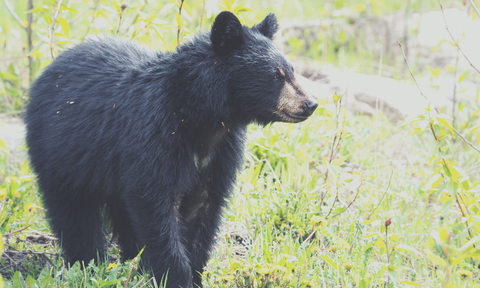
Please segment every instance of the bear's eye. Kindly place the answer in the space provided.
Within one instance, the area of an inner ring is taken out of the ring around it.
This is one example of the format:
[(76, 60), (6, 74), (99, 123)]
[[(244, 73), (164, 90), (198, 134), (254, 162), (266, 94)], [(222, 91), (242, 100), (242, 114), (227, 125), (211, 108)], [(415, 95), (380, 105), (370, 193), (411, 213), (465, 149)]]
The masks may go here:
[(274, 75), (274, 79), (286, 78), (285, 77), (285, 75), (284, 71), (280, 68), (279, 68), (275, 71)]

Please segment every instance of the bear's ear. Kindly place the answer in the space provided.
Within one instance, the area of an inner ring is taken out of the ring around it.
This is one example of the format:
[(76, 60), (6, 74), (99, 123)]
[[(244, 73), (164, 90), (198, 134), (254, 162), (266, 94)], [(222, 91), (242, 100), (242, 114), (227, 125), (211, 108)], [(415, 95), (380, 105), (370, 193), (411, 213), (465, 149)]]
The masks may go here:
[(263, 21), (255, 26), (254, 26), (259, 32), (265, 36), (270, 39), (273, 39), (273, 35), (276, 33), (278, 28), (277, 19), (274, 13), (269, 13)]
[(245, 42), (244, 37), (243, 28), (240, 22), (236, 16), (232, 13), (227, 11), (222, 11), (216, 18), (212, 27), (210, 39), (211, 39), (215, 53), (220, 54), (226, 54), (230, 52), (235, 48), (239, 46)]

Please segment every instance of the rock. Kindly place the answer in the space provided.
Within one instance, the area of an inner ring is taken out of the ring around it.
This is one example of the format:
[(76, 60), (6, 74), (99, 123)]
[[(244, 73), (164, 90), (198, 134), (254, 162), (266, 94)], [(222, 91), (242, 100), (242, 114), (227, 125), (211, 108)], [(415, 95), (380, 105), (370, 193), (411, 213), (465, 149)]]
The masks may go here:
[[(346, 108), (354, 112), (370, 115), (375, 115), (377, 96), (379, 110), (393, 122), (399, 121), (411, 116), (423, 114), (428, 103), (423, 97), (416, 86), (401, 83), (389, 78), (359, 74), (346, 71), (342, 71), (331, 68), (326, 68), (316, 74), (322, 76), (316, 81), (309, 80), (308, 78), (298, 75), (298, 80), (307, 92), (311, 94), (318, 99), (326, 99), (332, 102), (332, 96), (334, 92), (347, 99), (343, 102)], [(437, 91), (427, 87), (422, 87), (422, 91), (430, 100), (434, 104), (439, 108), (445, 107), (451, 110), (451, 102), (446, 95), (452, 91), (443, 90)]]
[[(429, 53), (429, 55), (423, 55), (430, 58), (433, 66), (441, 67), (447, 64), (455, 64), (455, 60), (457, 56), (457, 48), (448, 43), (452, 40), (446, 29), (444, 17), (441, 11), (433, 11), (422, 14), (418, 24), (418, 33), (417, 37), (419, 46)], [(459, 40), (459, 44), (462, 49), (474, 66), (480, 69), (480, 42), (478, 39), (478, 34), (480, 30), (480, 20), (474, 20), (466, 12), (455, 9), (444, 9), (445, 18), (449, 29), (455, 40)], [(462, 55), (459, 55), (460, 59), (459, 65), (462, 71), (470, 68), (469, 64)], [(436, 53), (431, 53), (434, 49)]]
[(10, 157), (17, 157), (22, 159), (26, 159), (26, 150), (21, 148), (24, 144), (25, 140), (25, 126), (22, 119), (18, 118), (7, 117), (0, 114), (0, 139), (4, 140), (7, 144), (9, 151)]

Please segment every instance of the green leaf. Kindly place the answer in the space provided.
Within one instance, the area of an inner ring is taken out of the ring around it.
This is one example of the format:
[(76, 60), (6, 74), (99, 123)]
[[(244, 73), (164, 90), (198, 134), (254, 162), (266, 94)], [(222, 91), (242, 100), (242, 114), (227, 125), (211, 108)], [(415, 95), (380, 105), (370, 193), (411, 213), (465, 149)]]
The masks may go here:
[(64, 8), (63, 9), (73, 13), (78, 13), (80, 12), (72, 8), (66, 7)]
[(480, 235), (478, 235), (474, 237), (460, 248), (459, 251), (462, 252), (466, 251), (469, 248), (473, 245), (480, 241)]
[(456, 182), (449, 182), (447, 186), (447, 190), (448, 190), (452, 197), (456, 197), (455, 196), (459, 187), (458, 183)]
[(57, 20), (62, 28), (62, 29), (65, 34), (68, 39), (69, 37), (69, 24), (66, 19), (62, 18), (63, 17), (58, 17), (58, 19)]
[(5, 79), (11, 80), (15, 80), (18, 78), (14, 75), (6, 72), (0, 72), (0, 78)]
[(0, 257), (2, 254), (4, 249), (3, 242), (3, 238), (1, 232), (0, 233)]
[(423, 256), (419, 251), (412, 247), (407, 245), (401, 244), (396, 247), (396, 250), (403, 251), (408, 251), (418, 254), (419, 256)]
[(438, 265), (444, 267), (446, 266), (446, 262), (440, 257), (434, 254), (430, 251), (429, 250), (425, 250), (426, 255), (434, 265)]
[(342, 98), (336, 94), (338, 93), (334, 93), (333, 95), (333, 99), (336, 103), (337, 102)]
[(320, 257), (323, 259), (329, 264), (337, 271), (338, 271), (338, 264), (332, 260), (326, 255), (321, 255)]
[(327, 168), (329, 172), (334, 178), (338, 178), (338, 174), (337, 172), (332, 165), (329, 165), (331, 164), (327, 162), (327, 164), (326, 162)]
[(432, 67), (427, 65), (427, 68), (431, 73), (433, 75), (437, 78), (439, 74), (440, 70), (439, 68), (435, 69)]
[(415, 118), (413, 119), (412, 119), (396, 127), (398, 128), (402, 126), (403, 126), (414, 123), (415, 122), (422, 120), (425, 120), (421, 118)]
[(435, 246), (435, 239), (434, 241), (433, 237), (428, 237), (427, 241), (425, 243), (425, 248), (431, 251), (433, 251), (433, 250)]
[(413, 136), (418, 133), (422, 131), (424, 129), (419, 128), (415, 128), (413, 132), (412, 132), (410, 136)]
[(423, 285), (417, 283), (412, 281), (399, 281), (399, 283), (404, 284), (410, 285), (412, 286), (416, 286), (423, 287)]
[(425, 189), (435, 189), (440, 184), (443, 179), (442, 175), (439, 173), (435, 173), (426, 184), (425, 187)]
[(452, 176), (452, 174), (448, 166), (447, 166), (443, 164), (442, 165), (443, 169), (447, 176), (447, 177), (451, 178)]
[(155, 19), (157, 18), (157, 12), (155, 11), (150, 11), (148, 14), (147, 19), (146, 17), (145, 22), (150, 23)]
[(476, 126), (468, 130), (465, 134), (471, 133), (471, 132), (475, 131), (475, 130), (480, 128), (480, 124), (479, 126)]
[(166, 12), (172, 8), (174, 8), (176, 6), (175, 3), (169, 3), (167, 4), (160, 9), (159, 14), (160, 15)]
[(72, 44), (72, 42), (68, 41), (58, 41), (57, 44), (59, 45), (63, 45)]
[(436, 118), (439, 123), (445, 127), (454, 135), (455, 135), (453, 128), (450, 123), (446, 120), (442, 118), (438, 117)]
[(253, 12), (254, 10), (250, 8), (245, 7), (244, 8), (243, 3), (241, 3), (237, 5), (233, 10), (234, 10), (233, 12), (237, 14), (239, 14), (245, 12)]
[(180, 14), (178, 13), (177, 12), (176, 21), (177, 25), (179, 26), (183, 26), (184, 24), (184, 22)]
[[(377, 240), (375, 242), (376, 245), (380, 255), (382, 255), (386, 253), (386, 246), (385, 242), (381, 237), (377, 237)], [(383, 224), (382, 226), (384, 226)]]
[(25, 14), (34, 13), (42, 11), (47, 11), (50, 9), (43, 7), (37, 7), (39, 8), (35, 8), (26, 12), (25, 13)]
[(369, 219), (371, 220), (367, 220), (361, 223), (363, 225), (367, 225), (375, 221), (380, 220), (378, 219)]
[(148, 17), (147, 14), (146, 14), (143, 12), (137, 9), (137, 10), (134, 11), (138, 14), (138, 15), (140, 19), (146, 21), (144, 20)]
[[(0, 139), (0, 147), (2, 151), (3, 149), (6, 153), (8, 151), (8, 147), (6, 141), (2, 139)], [(2, 73), (4, 73), (3, 71)]]
[(465, 71), (462, 75), (460, 75), (458, 84), (459, 83), (461, 83), (464, 79), (466, 76), (468, 72), (469, 71)]
[(153, 28), (155, 31), (157, 35), (162, 41), (164, 44), (165, 46), (166, 44), (163, 34), (160, 31), (158, 27), (154, 26), (153, 27)]

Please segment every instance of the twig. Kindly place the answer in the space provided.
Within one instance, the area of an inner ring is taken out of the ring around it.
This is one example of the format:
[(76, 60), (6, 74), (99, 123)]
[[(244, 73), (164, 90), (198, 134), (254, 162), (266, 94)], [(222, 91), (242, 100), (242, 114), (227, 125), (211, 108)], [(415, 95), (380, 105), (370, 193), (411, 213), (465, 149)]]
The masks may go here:
[(456, 126), (455, 125), (456, 116), (456, 112), (457, 96), (457, 77), (459, 58), (459, 50), (457, 49), (456, 59), (455, 66), (454, 79), (453, 96), (452, 115), (453, 120), (452, 121), (452, 127)]
[(333, 218), (343, 213), (349, 209), (351, 205), (355, 202), (358, 196), (361, 191), (360, 186), (361, 188), (362, 183), (358, 186), (357, 191), (357, 192), (354, 198), (346, 208), (340, 212), (332, 216), (332, 218)]
[[(441, 0), (438, 0), (442, 13), (445, 24), (446, 29), (452, 40), (458, 49), (462, 54), (467, 61), (469, 62), (470, 66), (474, 69), (479, 73), (480, 73), (480, 70), (475, 67), (463, 51), (451, 33), (448, 27), (444, 12), (443, 7), (443, 6), (440, 1)], [(477, 13), (478, 15), (478, 12)]]
[[(428, 99), (423, 93), (413, 74), (412, 70), (411, 70), (407, 59), (404, 51), (402, 47), (402, 45), (398, 40), (397, 43), (399, 46), (401, 50), (405, 61), (411, 75), (416, 85), (419, 90), (420, 94), (428, 101), (430, 101)], [(479, 153), (480, 153), (480, 149), (477, 148), (462, 135), (452, 126), (453, 131), (464, 141), (476, 151)], [(439, 114), (440, 114), (439, 110), (438, 109), (434, 104), (433, 106), (435, 111)]]
[[(464, 211), (460, 203), (458, 198), (458, 194), (455, 194), (455, 199), (460, 211), (465, 218), (468, 217)], [(470, 237), (470, 239), (472, 239), (472, 235), (470, 229), (469, 230), (467, 225), (467, 229), (466, 229)], [(474, 249), (475, 248), (475, 244), (473, 244)], [(467, 206), (466, 208), (468, 209)]]
[(337, 182), (336, 192), (336, 196), (329, 211), (329, 212), (325, 218), (328, 219), (328, 217), (332, 212), (336, 202), (338, 200), (339, 192), (338, 188), (338, 184)]
[(15, 12), (13, 8), (7, 0), (3, 0), (3, 1), (5, 4), (5, 5), (12, 16), (16, 21), (23, 29), (27, 29), (27, 27), (23, 25), (22, 21), (19, 17)]
[(125, 283), (125, 286), (123, 287), (127, 288), (128, 282), (129, 284), (129, 279), (131, 275), (132, 269), (133, 271), (133, 265), (130, 269), (129, 273), (127, 277), (127, 279)]
[(31, 226), (33, 225), (31, 224), (29, 224), (29, 225), (25, 227), (15, 231), (5, 234), (4, 236), (9, 236), (14, 234), (19, 233), (27, 229)]
[[(338, 145), (341, 140), (341, 139), (343, 132), (343, 125), (342, 130), (339, 136), (338, 137), (336, 133), (332, 144), (330, 158), (328, 164), (329, 164), (332, 162), (334, 154)], [(339, 118), (342, 100), (341, 97), (338, 101), (338, 105), (336, 105), (336, 129), (338, 129)], [(324, 184), (327, 181), (329, 172), (328, 167), (326, 173), (324, 177)], [(336, 142), (338, 138), (338, 143), (336, 143)]]
[(127, 5), (126, 4), (122, 4), (120, 13), (118, 26), (117, 28), (116, 35), (118, 35), (120, 28), (124, 12), (127, 7)]
[[(33, 79), (33, 59), (30, 55), (30, 54), (33, 50), (32, 26), (33, 18), (33, 13), (29, 13), (27, 16), (27, 24), (28, 22), (26, 29), (27, 33), (28, 49), (28, 57), (29, 77), (29, 82), (32, 83)], [(33, 0), (28, 0), (28, 11), (34, 10), (33, 9)]]
[(318, 228), (314, 228), (306, 239), (306, 240), (303, 241), (301, 245), (302, 246), (307, 242), (311, 240), (314, 234), (316, 233), (317, 229)]
[(202, 27), (204, 14), (205, 8), (205, 0), (203, 0), (203, 6), (201, 16), (200, 23), (199, 27), (200, 25), (200, 30)]
[[(178, 26), (177, 35), (177, 47), (180, 43), (180, 36), (181, 26), (179, 22)], [(185, 0), (181, 0), (181, 2), (179, 8), (179, 17), (181, 20), (181, 14), (184, 1)]]
[(474, 3), (473, 0), (470, 0), (470, 3), (478, 16), (480, 19), (480, 13)]
[[(132, 25), (134, 25), (137, 21), (139, 17), (139, 16), (138, 12), (134, 19), (124, 32), (124, 33), (128, 32), (128, 31)], [(148, 1), (143, 2), (145, 3), (142, 7), (142, 8), (136, 10), (140, 11), (144, 10), (144, 9), (146, 6), (148, 2)]]
[(366, 219), (367, 220), (369, 220), (371, 216), (372, 216), (374, 212), (379, 206), (382, 202), (390, 186), (392, 177), (393, 177), (393, 171), (392, 171), (387, 187), (385, 190), (385, 191), (382, 196), (382, 197), (375, 208), (374, 208)]
[[(388, 244), (388, 226), (392, 225), (391, 224), (391, 219), (389, 219), (384, 222), (385, 228), (385, 240), (384, 242), (386, 246), (387, 262), (389, 266), (390, 264), (390, 259), (391, 253), (389, 253)], [(388, 285), (390, 282), (390, 276), (388, 273), (387, 277), (388, 276)]]
[[(396, 42), (399, 44), (400, 48), (401, 49), (406, 63), (412, 77), (417, 85), (418, 89), (419, 89), (422, 96), (426, 98), (418, 84), (409, 66), (404, 52), (400, 43), (401, 42)], [(467, 140), (452, 126), (452, 128), (458, 136), (459, 136), (466, 142), (474, 149), (478, 152), (480, 153), (480, 151)], [(463, 210), (459, 201), (457, 195), (455, 195), (456, 201), (459, 207), (460, 212), (462, 213), (463, 217), (467, 217), (467, 216)], [(435, 140), (435, 141), (439, 141), (439, 140), (433, 128), (431, 121), (430, 121), (429, 125)], [(445, 159), (441, 158), (442, 162), (448, 170), (448, 164), (447, 164)], [(470, 236), (472, 239), (472, 235), (470, 231), (467, 226), (467, 230)], [(434, 106), (435, 111), (439, 114), (440, 114), (439, 110)], [(441, 152), (441, 150), (439, 147), (439, 152)], [(443, 7), (442, 10), (443, 12)], [(458, 46), (457, 47), (460, 49)]]
[(95, 17), (97, 9), (98, 9), (98, 7), (100, 0), (95, 0), (95, 4), (93, 12), (92, 21), (90, 21), (87, 27), (87, 29), (83, 37), (82, 38), (82, 42), (88, 34), (91, 28), (92, 23), (94, 22), (96, 17)]
[(54, 54), (54, 49), (53, 42), (55, 30), (54, 28), (55, 28), (56, 21), (59, 13), (61, 4), (62, 4), (63, 0), (57, 1), (59, 0), (55, 0), (54, 6), (54, 10), (52, 22), (51, 26), (50, 45), (50, 50), (52, 59), (55, 59)]

